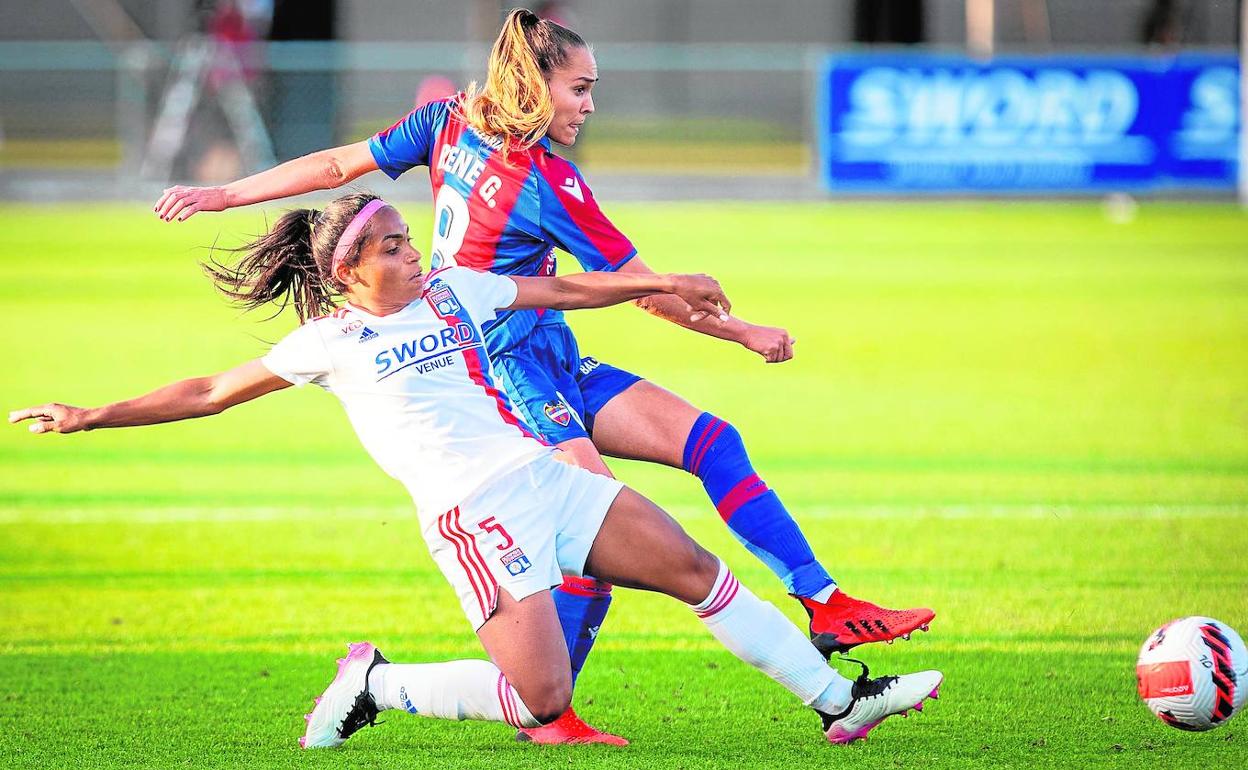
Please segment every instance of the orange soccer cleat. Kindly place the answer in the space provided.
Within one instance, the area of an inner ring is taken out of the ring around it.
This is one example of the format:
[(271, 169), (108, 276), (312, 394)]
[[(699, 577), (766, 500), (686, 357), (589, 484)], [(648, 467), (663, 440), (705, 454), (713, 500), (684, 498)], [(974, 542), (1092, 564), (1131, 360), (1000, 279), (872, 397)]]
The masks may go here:
[(837, 653), (843, 653), (860, 644), (884, 641), (890, 643), (898, 637), (909, 639), (911, 634), (917, 630), (927, 631), (935, 613), (927, 608), (896, 610), (883, 608), (869, 602), (853, 598), (837, 589), (825, 604), (803, 597), (797, 597), (810, 616), (809, 630), (812, 643), (825, 658)]
[(525, 728), (518, 731), (516, 737), (518, 741), (545, 745), (598, 743), (619, 746), (627, 746), (630, 742), (623, 737), (600, 731), (584, 721), (569, 707), (559, 718), (549, 724), (534, 728)]

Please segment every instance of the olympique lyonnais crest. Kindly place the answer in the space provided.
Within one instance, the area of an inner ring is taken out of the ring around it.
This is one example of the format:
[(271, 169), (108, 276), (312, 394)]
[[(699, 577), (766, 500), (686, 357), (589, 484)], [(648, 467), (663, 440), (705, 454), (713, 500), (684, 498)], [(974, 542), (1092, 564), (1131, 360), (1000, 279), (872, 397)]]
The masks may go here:
[(443, 285), (432, 290), (429, 295), (429, 300), (441, 315), (451, 315), (459, 311), (461, 307), (455, 298), (450, 288)]
[(531, 567), (531, 562), (520, 548), (515, 548), (503, 555), (500, 560), (502, 564), (509, 573), (514, 576), (522, 574)]
[(568, 426), (571, 420), (571, 413), (567, 406), (561, 401), (551, 401), (544, 406), (544, 412), (547, 417), (554, 422), (564, 427)]

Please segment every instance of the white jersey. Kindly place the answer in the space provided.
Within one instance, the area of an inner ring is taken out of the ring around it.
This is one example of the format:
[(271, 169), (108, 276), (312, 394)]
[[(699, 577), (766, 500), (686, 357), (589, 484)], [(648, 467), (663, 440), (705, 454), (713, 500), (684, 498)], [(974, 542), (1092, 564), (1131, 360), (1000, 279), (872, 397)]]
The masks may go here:
[(456, 267), (428, 274), (424, 294), (399, 312), (378, 317), (348, 304), (332, 314), (308, 321), (275, 345), (261, 361), (271, 372), (298, 386), (311, 382), (337, 395), (365, 448), (385, 472), (404, 483), (416, 503), (422, 521), (452, 509), (482, 484), (551, 451), (514, 415), (507, 397), (495, 387), (480, 327), (495, 317), (496, 310), (515, 301), (516, 283), (507, 277)]

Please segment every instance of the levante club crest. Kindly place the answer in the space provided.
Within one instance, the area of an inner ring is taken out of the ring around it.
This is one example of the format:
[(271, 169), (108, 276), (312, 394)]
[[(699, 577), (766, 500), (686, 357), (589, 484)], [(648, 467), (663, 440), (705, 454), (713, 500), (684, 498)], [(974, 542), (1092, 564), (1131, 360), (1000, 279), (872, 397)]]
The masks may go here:
[(571, 413), (568, 407), (561, 401), (551, 401), (544, 406), (544, 412), (547, 417), (554, 422), (564, 427), (568, 426), (571, 420)]

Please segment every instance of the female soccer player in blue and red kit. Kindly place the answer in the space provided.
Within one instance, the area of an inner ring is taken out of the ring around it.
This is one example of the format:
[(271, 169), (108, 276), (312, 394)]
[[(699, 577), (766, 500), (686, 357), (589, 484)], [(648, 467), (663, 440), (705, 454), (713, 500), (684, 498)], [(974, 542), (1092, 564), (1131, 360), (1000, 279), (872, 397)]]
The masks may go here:
[[(557, 249), (572, 254), (587, 271), (651, 272), (628, 239), (605, 217), (576, 166), (552, 152), (552, 143), (571, 146), (594, 109), (591, 93), (599, 75), (592, 52), (577, 33), (521, 9), (510, 13), (492, 50), (485, 86), (424, 105), (366, 141), (308, 155), (223, 187), (172, 187), (154, 207), (163, 220), (183, 220), (196, 212), (220, 210), (340, 186), (376, 169), (395, 179), (415, 166), (428, 166), (434, 197), (433, 269), (456, 265), (512, 276), (555, 275)], [(929, 609), (889, 610), (844, 594), (816, 558), (803, 534), (778, 497), (755, 472), (738, 432), (729, 422), (700, 410), (674, 394), (633, 374), (582, 354), (560, 311), (517, 310), (503, 313), (485, 332), (490, 354), (520, 416), (584, 468), (610, 475), (601, 455), (644, 460), (681, 468), (698, 477), (718, 512), (737, 538), (775, 573), (809, 613), (812, 641), (826, 655), (866, 642), (887, 641), (925, 627), (935, 615)], [(637, 302), (646, 310), (683, 327), (741, 344), (773, 363), (791, 359), (793, 342), (786, 330), (750, 324), (738, 319), (693, 316), (678, 298), (656, 297)], [(610, 585), (585, 578), (569, 580), (555, 595), (576, 677), (611, 603)], [(538, 742), (615, 741), (578, 720), (570, 709), (564, 719), (525, 734)]]

